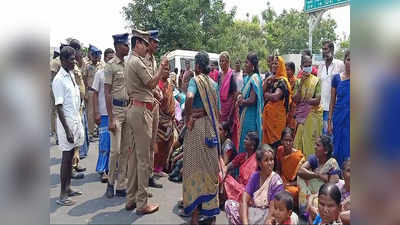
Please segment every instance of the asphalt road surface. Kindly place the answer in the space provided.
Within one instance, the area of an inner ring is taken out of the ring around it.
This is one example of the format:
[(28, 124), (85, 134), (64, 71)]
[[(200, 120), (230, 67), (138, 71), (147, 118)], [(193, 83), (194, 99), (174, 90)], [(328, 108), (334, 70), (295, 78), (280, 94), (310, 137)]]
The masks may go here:
[[(160, 178), (159, 182), (165, 186), (161, 189), (150, 188), (154, 196), (148, 200), (151, 202), (160, 204), (160, 208), (158, 212), (149, 215), (137, 216), (135, 211), (129, 211), (125, 210), (125, 198), (120, 197), (116, 197), (109, 199), (105, 197), (106, 184), (100, 182), (100, 178), (95, 170), (98, 156), (98, 142), (91, 142), (88, 157), (80, 161), (80, 165), (87, 168), (84, 178), (79, 180), (71, 180), (72, 187), (83, 192), (83, 196), (71, 197), (76, 202), (73, 206), (60, 206), (55, 202), (58, 198), (60, 189), (60, 178), (59, 180), (61, 157), (61, 152), (56, 145), (50, 145), (50, 223), (53, 224), (182, 224), (191, 218), (183, 218), (178, 215), (177, 201), (182, 198), (182, 184), (170, 182), (167, 178)], [(217, 217), (216, 224), (227, 224), (225, 212), (221, 212)], [(55, 143), (52, 139), (50, 143)]]

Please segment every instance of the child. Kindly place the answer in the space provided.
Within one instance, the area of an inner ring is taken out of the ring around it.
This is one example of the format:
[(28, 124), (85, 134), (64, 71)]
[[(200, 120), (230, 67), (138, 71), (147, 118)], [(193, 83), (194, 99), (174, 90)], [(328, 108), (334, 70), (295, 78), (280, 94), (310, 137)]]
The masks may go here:
[(266, 222), (266, 224), (282, 225), (285, 224), (298, 224), (298, 219), (297, 215), (293, 212), (294, 206), (294, 202), (293, 198), (289, 192), (285, 191), (282, 191), (274, 197), (274, 200), (272, 206), (270, 209), (268, 218)]
[(220, 130), (221, 135), (222, 149), (222, 158), (224, 162), (224, 165), (227, 165), (236, 155), (236, 150), (233, 143), (231, 139), (230, 128), (229, 124), (227, 123), (223, 123), (222, 126), (222, 130)]

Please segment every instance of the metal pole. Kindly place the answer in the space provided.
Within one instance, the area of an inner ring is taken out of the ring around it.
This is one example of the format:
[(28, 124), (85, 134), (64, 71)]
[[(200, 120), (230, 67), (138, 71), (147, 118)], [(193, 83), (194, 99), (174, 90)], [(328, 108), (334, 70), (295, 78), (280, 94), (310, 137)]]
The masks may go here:
[(312, 34), (313, 28), (312, 24), (313, 26), (312, 14), (309, 14), (309, 22), (308, 20), (309, 24), (309, 49), (311, 52), (312, 54)]
[(309, 27), (309, 48), (311, 51), (312, 53), (312, 33), (317, 24), (319, 23), (321, 19), (323, 14), (326, 10), (322, 10), (318, 11), (309, 13), (309, 21), (308, 19)]

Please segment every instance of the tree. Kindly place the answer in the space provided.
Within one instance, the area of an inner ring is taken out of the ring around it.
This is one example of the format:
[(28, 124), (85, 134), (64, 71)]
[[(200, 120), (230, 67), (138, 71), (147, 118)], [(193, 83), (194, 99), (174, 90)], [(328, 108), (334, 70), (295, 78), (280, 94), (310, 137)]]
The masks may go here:
[(345, 35), (343, 35), (343, 37), (339, 39), (337, 46), (337, 49), (335, 54), (335, 58), (342, 60), (344, 60), (344, 55), (346, 50), (350, 48), (350, 37), (348, 37)]
[[(308, 16), (305, 12), (294, 10), (296, 9), (284, 10), (279, 16), (271, 7), (269, 3), (267, 3), (267, 9), (263, 11), (262, 16), (265, 23), (263, 29), (266, 35), (269, 50), (272, 51), (278, 49), (281, 54), (299, 53), (302, 50), (308, 48)], [(325, 19), (322, 19), (318, 26), (313, 30), (313, 53), (320, 52), (323, 40), (328, 39), (334, 41), (337, 39), (335, 32), (336, 25), (336, 21), (329, 17)]]
[(235, 14), (235, 9), (228, 13), (224, 11), (224, 4), (222, 0), (201, 0), (197, 1), (187, 0), (136, 0), (123, 7), (123, 14), (125, 18), (129, 23), (129, 27), (143, 30), (160, 29), (160, 54), (176, 49), (200, 50), (213, 51), (218, 48), (218, 44), (215, 40), (224, 33), (227, 28), (233, 24), (233, 18)]

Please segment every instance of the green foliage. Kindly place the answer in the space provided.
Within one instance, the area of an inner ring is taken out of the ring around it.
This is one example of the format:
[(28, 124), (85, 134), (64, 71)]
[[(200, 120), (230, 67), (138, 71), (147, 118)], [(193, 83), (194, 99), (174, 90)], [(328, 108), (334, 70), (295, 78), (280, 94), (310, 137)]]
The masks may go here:
[[(270, 51), (278, 49), (281, 54), (296, 54), (301, 52), (301, 50), (308, 48), (308, 15), (304, 12), (293, 9), (287, 10), (283, 10), (281, 14), (277, 15), (275, 11), (267, 3), (267, 9), (263, 11), (262, 15), (265, 25), (264, 23), (263, 29), (266, 35), (268, 47)], [(329, 17), (326, 19), (322, 19), (318, 26), (313, 30), (313, 53), (319, 53), (322, 45), (322, 41), (328, 39), (334, 41), (337, 39), (336, 35), (334, 31), (336, 27), (336, 21)]]
[(235, 14), (235, 9), (228, 13), (224, 12), (224, 4), (222, 0), (201, 0), (197, 1), (187, 0), (137, 0), (128, 4), (128, 7), (123, 7), (123, 14), (125, 18), (130, 24), (131, 27), (143, 30), (160, 29), (160, 53), (164, 53), (168, 51), (176, 49), (199, 50), (204, 50), (214, 52), (218, 45), (216, 39), (224, 33), (226, 28), (230, 27), (233, 23), (233, 18)]
[[(247, 20), (234, 20), (237, 8), (233, 8), (230, 12), (226, 12), (223, 0), (136, 0), (123, 7), (123, 15), (129, 23), (129, 27), (143, 30), (160, 29), (159, 37), (161, 41), (159, 47), (159, 55), (176, 49), (201, 50), (218, 53), (222, 51), (228, 51), (231, 56), (231, 65), (235, 63), (236, 59), (240, 59), (243, 66), (250, 51), (255, 51), (259, 58), (259, 67), (262, 72), (267, 71), (266, 59), (268, 55), (276, 49), (279, 49), (280, 54), (297, 53), (308, 47), (308, 15), (303, 12), (292, 9), (283, 11), (279, 16), (268, 2), (261, 18), (248, 15)], [(335, 20), (329, 18), (323, 19), (313, 32), (313, 53), (319, 53), (321, 48), (321, 42), (326, 39), (336, 41), (337, 37), (334, 30), (337, 26)]]
[(337, 49), (335, 54), (335, 58), (342, 60), (344, 60), (344, 55), (346, 50), (350, 48), (350, 37), (343, 36), (339, 41), (337, 45)]

